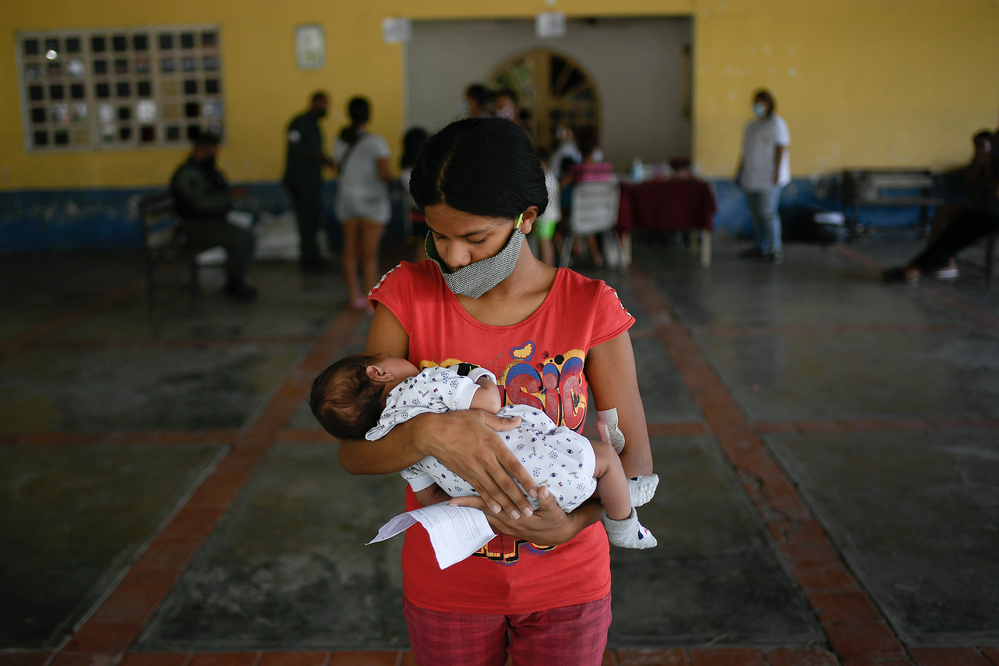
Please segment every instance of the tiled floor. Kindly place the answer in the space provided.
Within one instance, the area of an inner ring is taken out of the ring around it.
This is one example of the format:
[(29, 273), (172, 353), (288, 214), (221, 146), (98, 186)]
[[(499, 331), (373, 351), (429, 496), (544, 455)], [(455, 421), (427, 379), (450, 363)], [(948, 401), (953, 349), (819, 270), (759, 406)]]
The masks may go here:
[[(711, 269), (700, 269), (684, 251), (652, 245), (639, 247), (630, 273), (596, 272), (615, 287), (638, 322), (632, 332), (661, 490), (641, 516), (661, 542), (655, 551), (612, 551), (614, 615), (605, 665), (999, 665), (999, 289), (985, 290), (980, 275), (913, 288), (881, 286), (876, 267), (897, 263), (915, 251), (914, 241), (877, 239), (846, 247), (790, 246), (780, 266), (738, 260), (738, 244), (719, 241)], [(209, 274), (197, 311), (189, 312), (183, 288), (164, 291), (154, 317), (146, 309), (141, 267), (134, 257), (13, 257), (0, 262), (0, 628), (0, 666), (318, 666), (413, 663), (401, 614), (400, 539), (364, 547), (381, 523), (401, 509), (401, 481), (393, 477), (351, 477), (338, 466), (335, 443), (318, 428), (302, 401), (312, 378), (332, 359), (362, 347), (369, 319), (346, 309), (342, 280), (331, 275), (304, 279), (290, 265), (264, 264), (253, 267), (263, 298), (251, 306), (226, 301)]]

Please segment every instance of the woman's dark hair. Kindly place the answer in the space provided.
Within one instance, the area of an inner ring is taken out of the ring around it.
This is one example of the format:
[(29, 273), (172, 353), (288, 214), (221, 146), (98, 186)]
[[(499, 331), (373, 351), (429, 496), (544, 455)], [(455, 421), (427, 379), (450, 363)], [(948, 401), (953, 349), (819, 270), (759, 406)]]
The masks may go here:
[(419, 153), (428, 141), (429, 135), (427, 131), (421, 127), (413, 127), (406, 132), (403, 138), (403, 151), (400, 160), (400, 167), (404, 169), (413, 166)]
[(772, 94), (766, 89), (759, 89), (754, 93), (753, 98), (754, 101), (761, 97), (765, 98), (770, 104), (770, 109), (766, 116), (768, 117), (776, 112), (776, 102)]
[(340, 139), (349, 145), (354, 145), (360, 137), (360, 125), (366, 123), (370, 118), (370, 104), (367, 99), (358, 96), (351, 99), (348, 104), (348, 115), (351, 120), (351, 125), (343, 129), (340, 134)]
[(415, 202), (422, 209), (438, 204), (445, 204), (454, 209), (475, 215), (513, 219), (531, 206), (537, 206), (540, 214), (547, 208), (548, 198), (543, 168), (526, 133), (517, 125), (501, 118), (468, 118), (451, 123), (432, 135), (415, 161), (410, 187)]
[(587, 126), (580, 128), (576, 136), (578, 145), (580, 152), (584, 159), (590, 156), (599, 146), (599, 134), (598, 129), (594, 126)]
[(328, 367), (313, 382), (308, 401), (314, 415), (327, 432), (340, 439), (356, 440), (365, 438), (366, 432), (376, 425), (382, 410), (381, 400), (383, 385), (373, 382), (366, 374), (367, 367), (385, 357), (375, 354), (354, 354), (343, 358)]

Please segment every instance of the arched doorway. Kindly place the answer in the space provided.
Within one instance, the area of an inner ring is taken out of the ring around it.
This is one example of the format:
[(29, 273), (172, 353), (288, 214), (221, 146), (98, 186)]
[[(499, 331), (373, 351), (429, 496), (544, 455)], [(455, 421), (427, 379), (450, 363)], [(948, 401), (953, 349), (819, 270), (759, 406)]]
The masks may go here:
[(555, 135), (558, 126), (563, 125), (577, 129), (587, 126), (601, 127), (601, 107), (599, 94), (593, 77), (572, 57), (547, 48), (536, 48), (512, 57), (497, 66), (489, 76), (488, 84), (494, 88), (512, 88), (518, 95), (521, 121), (536, 145), (552, 148), (556, 143)]

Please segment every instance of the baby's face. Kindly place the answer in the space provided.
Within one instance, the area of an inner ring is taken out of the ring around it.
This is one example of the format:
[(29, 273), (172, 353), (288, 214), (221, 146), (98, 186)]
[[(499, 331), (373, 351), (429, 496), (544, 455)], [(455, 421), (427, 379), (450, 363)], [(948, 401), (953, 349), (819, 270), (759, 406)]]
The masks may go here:
[(397, 357), (386, 356), (374, 364), (383, 371), (390, 373), (398, 380), (416, 376), (419, 372), (418, 368), (406, 359)]

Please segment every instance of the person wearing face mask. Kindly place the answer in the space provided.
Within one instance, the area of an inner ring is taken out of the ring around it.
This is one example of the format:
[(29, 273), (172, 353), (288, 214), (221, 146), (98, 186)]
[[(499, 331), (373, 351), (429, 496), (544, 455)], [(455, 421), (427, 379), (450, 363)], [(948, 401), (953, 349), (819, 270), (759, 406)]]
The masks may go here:
[[(457, 120), (432, 136), (415, 162), (410, 187), (416, 203), (424, 210), (428, 227), (426, 262), (402, 263), (385, 275), (368, 296), (375, 307), (365, 351), (405, 358), (419, 368), (444, 363), (482, 367), (496, 375), (503, 405), (532, 405), (560, 425), (580, 433), (590, 408), (614, 414), (615, 425), (598, 431), (622, 436), (621, 464), (628, 478), (652, 474), (652, 458), (629, 331), (634, 322), (611, 287), (565, 268), (557, 269), (538, 260), (524, 241), (549, 203), (545, 175), (527, 134), (503, 118)], [(596, 666), (601, 664), (611, 618), (609, 553), (600, 504), (588, 500), (567, 515), (503, 442), (503, 435), (519, 423), (479, 409), (420, 415), (395, 427), (378, 441), (340, 440), (340, 461), (351, 474), (395, 474), (430, 455), (470, 484), (481, 497), (454, 498), (451, 502), (481, 509), (499, 536), (467, 559), (441, 571), (426, 532), (418, 526), (407, 531), (402, 555), (404, 611), (417, 664), (500, 666), (513, 654), (515, 663), (548, 666)], [(413, 492), (406, 489), (407, 511), (419, 507)], [(534, 510), (525, 493), (539, 502)]]
[(494, 111), (494, 115), (498, 117), (513, 121), (519, 125), (521, 124), (518, 105), (518, 100), (516, 92), (510, 88), (502, 88), (496, 92), (493, 101)]
[(786, 122), (775, 113), (776, 105), (772, 94), (766, 90), (759, 90), (754, 94), (753, 113), (755, 119), (746, 125), (737, 179), (745, 191), (754, 226), (753, 247), (741, 253), (744, 258), (760, 258), (777, 263), (782, 261), (781, 225), (778, 209), (781, 190), (790, 181), (789, 150), (790, 138)]
[(323, 167), (336, 168), (335, 162), (323, 151), (324, 139), (319, 123), (327, 114), (328, 96), (322, 92), (317, 92), (312, 95), (309, 109), (298, 115), (289, 123), (286, 133), (287, 143), (285, 172), (282, 180), (294, 210), (300, 238), (300, 267), (303, 273), (315, 273), (330, 268), (328, 262), (321, 257), (317, 237), (321, 224), (323, 207), (322, 196), (322, 171)]
[(190, 156), (173, 174), (170, 185), (176, 212), (181, 221), (180, 230), (187, 238), (190, 246), (205, 249), (221, 245), (226, 251), (227, 259), (225, 267), (227, 278), (226, 293), (234, 298), (248, 301), (257, 298), (258, 290), (245, 281), (255, 246), (255, 238), (252, 232), (227, 221), (227, 214), (233, 209), (234, 193), (223, 175), (215, 166), (221, 138), (211, 133), (199, 133)]

